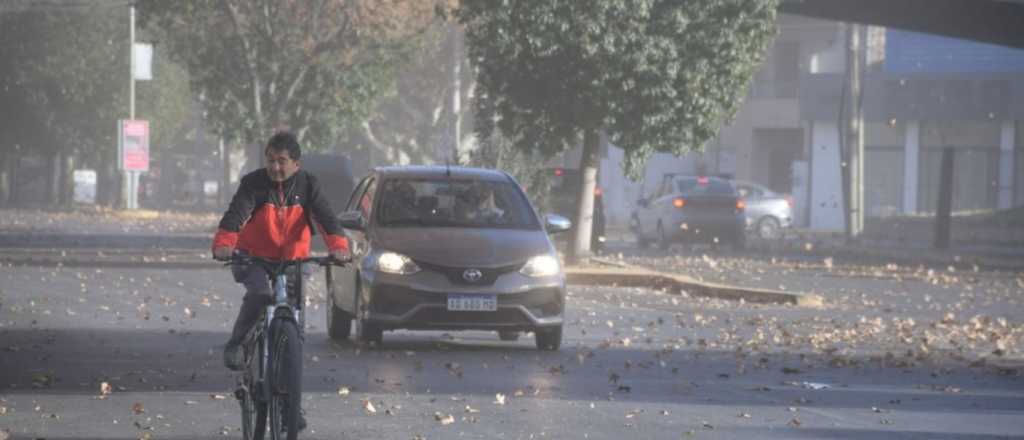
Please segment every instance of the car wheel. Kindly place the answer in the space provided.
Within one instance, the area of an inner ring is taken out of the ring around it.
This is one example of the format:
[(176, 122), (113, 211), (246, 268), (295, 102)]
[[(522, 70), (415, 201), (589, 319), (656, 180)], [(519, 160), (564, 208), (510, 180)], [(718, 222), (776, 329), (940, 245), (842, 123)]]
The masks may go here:
[(659, 249), (663, 250), (667, 250), (671, 247), (671, 242), (666, 233), (661, 223), (659, 223), (657, 227), (657, 231), (658, 241), (657, 245)]
[(347, 339), (350, 335), (353, 316), (336, 305), (333, 294), (328, 288), (328, 304), (326, 308), (327, 312), (327, 333), (331, 339), (339, 341)]
[(360, 342), (370, 345), (380, 346), (382, 344), (383, 330), (378, 326), (365, 320), (366, 311), (362, 301), (362, 295), (357, 293), (357, 306), (356, 304), (357, 316), (355, 321), (356, 333), (356, 339)]
[(555, 351), (559, 350), (562, 340), (562, 326), (547, 328), (539, 328), (534, 330), (535, 336), (536, 347), (541, 350)]
[(498, 331), (499, 339), (503, 341), (516, 341), (519, 337), (519, 332), (515, 331)]
[(757, 233), (760, 238), (768, 240), (773, 240), (781, 237), (781, 226), (779, 220), (771, 216), (767, 216), (760, 219), (757, 224)]
[(742, 251), (746, 249), (746, 237), (744, 231), (740, 230), (737, 234), (735, 238), (732, 243), (734, 251)]

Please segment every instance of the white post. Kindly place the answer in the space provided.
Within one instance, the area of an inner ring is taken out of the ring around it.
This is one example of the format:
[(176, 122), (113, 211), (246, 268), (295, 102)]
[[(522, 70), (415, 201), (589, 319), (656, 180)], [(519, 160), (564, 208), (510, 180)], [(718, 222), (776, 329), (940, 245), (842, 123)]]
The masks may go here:
[(903, 197), (903, 207), (902, 212), (905, 214), (912, 214), (917, 211), (918, 179), (919, 168), (920, 134), (920, 121), (911, 121), (906, 123), (904, 157), (904, 174)]

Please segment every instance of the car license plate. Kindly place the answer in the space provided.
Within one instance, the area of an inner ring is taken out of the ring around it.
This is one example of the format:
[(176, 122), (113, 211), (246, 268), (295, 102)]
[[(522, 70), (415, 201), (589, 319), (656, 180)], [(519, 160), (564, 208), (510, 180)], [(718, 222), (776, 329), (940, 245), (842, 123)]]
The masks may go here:
[(447, 309), (450, 311), (496, 311), (497, 307), (496, 295), (478, 294), (472, 294), (470, 295), (448, 295), (447, 302)]

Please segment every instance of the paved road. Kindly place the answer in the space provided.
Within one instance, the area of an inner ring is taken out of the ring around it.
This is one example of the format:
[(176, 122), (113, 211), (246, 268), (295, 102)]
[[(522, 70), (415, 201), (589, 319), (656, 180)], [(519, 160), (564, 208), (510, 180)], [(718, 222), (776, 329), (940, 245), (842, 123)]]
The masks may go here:
[[(898, 438), (979, 439), (1020, 438), (1024, 432), (1024, 386), (1019, 368), (1005, 359), (1019, 359), (1022, 328), (1021, 283), (1015, 274), (986, 274), (975, 280), (948, 277), (914, 278), (821, 276), (822, 288), (842, 294), (820, 310), (692, 298), (643, 289), (572, 287), (565, 344), (557, 353), (536, 351), (530, 338), (501, 343), (493, 333), (386, 332), (384, 348), (377, 350), (328, 342), (323, 330), (322, 285), (310, 295), (312, 315), (305, 348), (304, 404), (311, 427), (302, 438), (337, 439), (560, 438)], [(220, 366), (220, 348), (239, 302), (240, 292), (224, 269), (168, 269), (0, 266), (0, 428), (15, 438), (193, 439), (239, 438), (237, 406), (230, 396), (234, 377)], [(808, 288), (799, 270), (777, 269), (789, 289)], [(747, 267), (725, 256), (718, 264)], [(113, 393), (102, 396), (101, 383), (111, 384)]]

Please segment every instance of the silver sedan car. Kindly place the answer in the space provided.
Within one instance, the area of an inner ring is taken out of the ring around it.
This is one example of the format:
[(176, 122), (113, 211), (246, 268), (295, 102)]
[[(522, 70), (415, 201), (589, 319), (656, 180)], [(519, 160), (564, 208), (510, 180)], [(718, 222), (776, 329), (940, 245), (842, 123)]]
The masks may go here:
[(328, 273), (327, 333), (334, 339), (346, 339), (354, 325), (357, 340), (380, 345), (384, 331), (400, 329), (421, 330), (494, 330), (502, 340), (515, 340), (521, 332), (533, 332), (538, 349), (557, 350), (561, 344), (566, 291), (565, 279), (548, 233), (565, 231), (572, 226), (566, 218), (550, 214), (541, 219), (521, 188), (510, 175), (494, 170), (454, 167), (379, 167), (358, 184), (339, 219), (351, 241), (353, 263)]
[(792, 196), (775, 192), (766, 187), (755, 183), (744, 181), (735, 181), (735, 186), (741, 197), (745, 200), (746, 206), (745, 210), (747, 229), (759, 237), (765, 239), (776, 239), (781, 238), (784, 229), (792, 227), (793, 221), (793, 207), (794, 201)]

